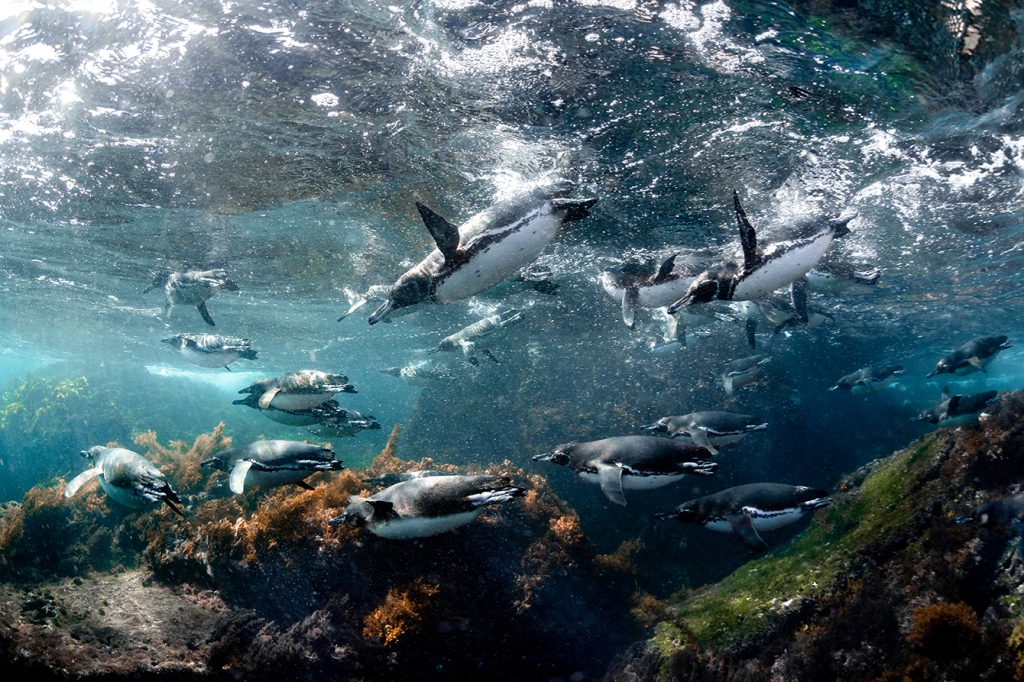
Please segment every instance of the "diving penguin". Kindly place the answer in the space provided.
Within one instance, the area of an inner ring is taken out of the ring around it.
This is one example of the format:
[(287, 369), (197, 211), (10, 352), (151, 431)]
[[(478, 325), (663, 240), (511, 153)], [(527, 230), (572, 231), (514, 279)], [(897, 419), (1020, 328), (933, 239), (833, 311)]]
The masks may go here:
[(164, 315), (165, 320), (170, 318), (174, 304), (195, 305), (206, 323), (211, 326), (216, 325), (207, 308), (206, 301), (221, 290), (238, 291), (238, 285), (228, 278), (224, 269), (194, 270), (178, 273), (165, 268), (156, 274), (152, 282), (142, 293), (147, 293), (157, 287), (163, 287), (166, 296)]
[(962, 376), (977, 371), (987, 372), (987, 367), (1001, 351), (1013, 347), (1006, 335), (986, 336), (974, 338), (960, 346), (939, 361), (934, 369), (928, 374), (927, 378), (948, 373)]
[(616, 268), (603, 272), (600, 277), (601, 286), (609, 296), (620, 303), (623, 322), (630, 328), (635, 327), (635, 312), (637, 308), (661, 308), (669, 305), (685, 294), (694, 278), (704, 270), (704, 265), (694, 262), (681, 262), (676, 252), (659, 264), (653, 259), (638, 261), (629, 261)]
[(623, 489), (639, 490), (661, 487), (682, 479), (684, 475), (712, 475), (718, 465), (705, 459), (703, 448), (678, 441), (650, 436), (639, 435), (615, 437), (580, 443), (572, 442), (558, 446), (550, 453), (539, 454), (532, 457), (533, 461), (549, 461), (562, 466), (568, 465), (583, 480), (599, 484), (606, 497), (615, 504), (626, 505)]
[(739, 199), (738, 193), (734, 189), (733, 198), (742, 246), (743, 260), (742, 266), (732, 261), (707, 270), (696, 277), (685, 295), (668, 307), (672, 314), (682, 307), (714, 300), (756, 300), (786, 286), (791, 286), (794, 308), (802, 320), (807, 320), (806, 303), (806, 274), (820, 261), (833, 239), (850, 233), (847, 225), (855, 216), (839, 220), (822, 219), (816, 222), (810, 234), (772, 244), (762, 252), (758, 248), (755, 230), (749, 222)]
[(331, 525), (345, 524), (365, 528), (376, 535), (390, 539), (411, 539), (437, 535), (471, 523), (481, 514), (486, 506), (504, 503), (526, 494), (523, 489), (510, 485), (508, 479), (494, 476), (434, 475), (414, 478), (393, 485), (369, 497), (351, 496), (343, 514), (329, 521)]
[(112, 500), (124, 506), (136, 509), (143, 508), (162, 502), (180, 516), (185, 517), (177, 505), (181, 505), (182, 501), (159, 469), (141, 455), (128, 449), (94, 446), (79, 453), (92, 462), (92, 467), (75, 476), (67, 485), (64, 491), (64, 498), (71, 498), (87, 482), (97, 477), (102, 488)]
[(568, 184), (561, 183), (501, 202), (475, 215), (458, 228), (424, 205), (417, 203), (419, 213), (438, 246), (420, 262), (401, 276), (390, 289), (387, 300), (368, 318), (371, 325), (383, 320), (393, 311), (423, 302), (448, 303), (475, 295), (511, 276), (534, 261), (564, 223), (583, 219), (598, 199), (571, 199), (566, 196), (571, 189)]
[(768, 424), (762, 419), (746, 415), (722, 411), (701, 411), (678, 416), (664, 417), (643, 428), (653, 433), (664, 434), (672, 438), (692, 443), (705, 449), (712, 455), (719, 453), (717, 447), (739, 443), (750, 433), (768, 429)]
[(826, 491), (801, 486), (773, 483), (756, 483), (733, 487), (683, 503), (671, 512), (657, 514), (656, 518), (674, 518), (680, 521), (700, 523), (706, 528), (719, 532), (733, 532), (751, 551), (758, 552), (766, 550), (767, 546), (758, 531), (770, 531), (792, 524), (810, 512), (828, 506), (832, 501)]
[(170, 338), (162, 339), (162, 342), (173, 345), (184, 358), (194, 364), (211, 368), (222, 367), (230, 371), (228, 365), (239, 358), (256, 359), (257, 353), (252, 347), (251, 342), (247, 339), (206, 334), (178, 334)]
[(276, 408), (271, 406), (264, 409), (259, 407), (259, 395), (249, 394), (244, 398), (233, 403), (247, 406), (258, 410), (265, 416), (273, 421), (291, 426), (304, 427), (309, 431), (323, 437), (332, 438), (346, 436), (353, 436), (365, 429), (381, 429), (380, 425), (372, 415), (363, 415), (357, 411), (344, 409), (334, 400), (329, 400), (310, 409), (289, 411)]
[(480, 361), (477, 355), (478, 351), (496, 363), (497, 359), (490, 350), (479, 344), (479, 339), (488, 336), (522, 320), (521, 312), (511, 309), (487, 316), (444, 338), (431, 352), (447, 352), (460, 351), (469, 363), (475, 366), (479, 365)]
[(996, 400), (998, 396), (998, 392), (994, 390), (987, 391), (975, 394), (955, 395), (950, 394), (948, 387), (944, 387), (942, 394), (943, 401), (925, 411), (911, 421), (922, 421), (942, 427), (966, 424), (977, 420), (982, 410)]
[(843, 389), (854, 395), (878, 391), (889, 385), (899, 376), (906, 372), (901, 365), (875, 365), (860, 369), (842, 377), (838, 380), (837, 384), (828, 390), (832, 391)]
[(732, 395), (736, 389), (756, 382), (762, 374), (764, 366), (771, 360), (770, 356), (764, 355), (755, 355), (735, 360), (727, 364), (723, 372), (720, 376), (726, 393)]
[[(276, 377), (261, 379), (238, 392), (257, 396), (257, 408), (264, 409), (271, 407), (288, 411), (299, 411), (311, 409), (330, 400), (339, 393), (357, 393), (356, 389), (348, 383), (348, 377), (342, 374), (325, 372), (318, 370), (300, 370)], [(250, 405), (251, 397), (233, 401), (233, 404)]]
[(221, 471), (229, 472), (229, 489), (236, 494), (242, 494), (248, 486), (276, 486), (294, 484), (309, 490), (313, 489), (304, 479), (319, 471), (337, 471), (343, 468), (341, 461), (337, 460), (332, 450), (316, 444), (287, 440), (260, 440), (244, 446), (228, 449), (201, 463), (202, 467), (212, 467)]

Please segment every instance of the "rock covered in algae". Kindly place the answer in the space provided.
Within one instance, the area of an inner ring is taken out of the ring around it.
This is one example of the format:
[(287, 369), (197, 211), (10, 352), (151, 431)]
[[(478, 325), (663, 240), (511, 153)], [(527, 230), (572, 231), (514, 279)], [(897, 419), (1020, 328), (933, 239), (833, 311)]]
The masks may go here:
[(789, 545), (746, 564), (725, 579), (671, 603), (650, 640), (633, 646), (608, 672), (608, 680), (758, 680), (765, 679), (902, 680), (1017, 679), (1024, 666), (1020, 620), (1024, 615), (1024, 603), (1019, 589), (1024, 573), (1015, 533), (953, 522), (980, 502), (1017, 492), (1024, 484), (1024, 393), (1006, 396), (978, 426), (940, 430), (894, 454), (866, 466), (841, 484), (833, 506), (817, 515), (811, 527)]

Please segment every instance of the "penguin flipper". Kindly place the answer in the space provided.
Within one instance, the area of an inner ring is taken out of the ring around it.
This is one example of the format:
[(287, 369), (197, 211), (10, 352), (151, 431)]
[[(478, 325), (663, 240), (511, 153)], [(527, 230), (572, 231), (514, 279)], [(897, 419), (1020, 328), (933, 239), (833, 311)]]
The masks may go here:
[(63, 494), (65, 498), (69, 498), (76, 494), (80, 488), (88, 482), (97, 477), (103, 470), (99, 467), (93, 467), (82, 472), (73, 478), (66, 486)]
[(745, 325), (745, 329), (747, 341), (751, 349), (756, 349), (756, 340), (757, 320), (753, 318), (747, 318)]
[(439, 250), (442, 254), (446, 262), (450, 262), (454, 259), (460, 243), (460, 237), (457, 227), (451, 224), (444, 218), (423, 204), (416, 202), (416, 206), (428, 230), (431, 234)]
[(316, 489), (314, 487), (304, 480), (300, 480), (294, 484), (305, 490), (311, 491)]
[(497, 364), (501, 364), (491, 350), (486, 348), (481, 348), (480, 351), (482, 354), (493, 362)]
[(623, 493), (622, 484), (623, 469), (618, 466), (607, 464), (598, 464), (597, 467), (600, 486), (607, 498), (612, 502), (619, 505), (626, 506), (626, 501)]
[(807, 306), (807, 278), (804, 276), (791, 283), (791, 300), (795, 311), (800, 320), (805, 324), (809, 321)]
[(752, 552), (762, 552), (768, 549), (768, 544), (760, 537), (753, 525), (750, 515), (746, 513), (729, 514), (725, 518), (729, 523), (734, 533)]
[(654, 279), (654, 283), (660, 283), (666, 280), (671, 274), (674, 268), (676, 258), (679, 253), (675, 253), (665, 260), (660, 267)]
[(628, 287), (623, 292), (621, 308), (623, 322), (632, 330), (635, 325), (635, 310), (638, 304), (639, 290), (635, 287)]
[(199, 312), (206, 323), (211, 326), (215, 326), (215, 322), (209, 312), (205, 301), (200, 301), (196, 306)]
[(248, 473), (253, 464), (252, 460), (244, 460), (237, 463), (233, 468), (230, 474), (229, 483), (229, 489), (235, 494), (242, 494), (244, 491), (245, 480)]
[(269, 408), (274, 398), (282, 390), (279, 386), (268, 390), (261, 395), (258, 402), (259, 408), (265, 410)]
[(706, 429), (700, 428), (696, 428), (691, 431), (691, 437), (694, 443), (699, 446), (704, 448), (712, 455), (718, 454), (719, 450), (712, 445), (709, 439)]
[(977, 356), (973, 356), (967, 360), (968, 364), (973, 367), (977, 370), (986, 373), (988, 372)]
[(734, 208), (736, 214), (743, 251), (744, 260), (743, 269), (744, 272), (749, 272), (755, 269), (760, 263), (760, 257), (757, 250), (756, 232), (750, 223), (742, 206), (739, 197), (738, 193), (734, 188), (733, 192)]
[(175, 505), (176, 504), (166, 497), (164, 497), (163, 501), (171, 510), (182, 518), (187, 520), (187, 518), (181, 509)]

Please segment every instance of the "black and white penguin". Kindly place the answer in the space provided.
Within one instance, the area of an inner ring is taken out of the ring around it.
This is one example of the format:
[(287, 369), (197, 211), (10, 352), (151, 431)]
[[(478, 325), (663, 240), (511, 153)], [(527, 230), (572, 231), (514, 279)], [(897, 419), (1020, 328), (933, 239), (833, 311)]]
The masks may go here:
[(807, 274), (809, 287), (814, 291), (826, 291), (835, 293), (844, 292), (867, 292), (877, 285), (880, 280), (882, 272), (879, 268), (869, 266), (865, 269), (859, 269), (850, 263), (842, 262), (828, 262), (824, 259)]
[(806, 235), (772, 244), (762, 251), (758, 249), (756, 234), (741, 205), (738, 194), (734, 189), (733, 198), (743, 251), (743, 265), (731, 261), (707, 270), (696, 277), (685, 295), (668, 307), (671, 313), (685, 306), (709, 302), (713, 300), (757, 300), (780, 288), (791, 286), (794, 306), (801, 318), (806, 320), (806, 275), (818, 263), (834, 239), (849, 233), (848, 224), (854, 216), (839, 220), (822, 219), (804, 227)]
[(951, 395), (948, 387), (944, 387), (942, 394), (943, 401), (925, 411), (911, 421), (921, 421), (942, 427), (966, 424), (976, 421), (984, 409), (998, 398), (998, 391), (992, 390), (974, 394), (956, 395)]
[(680, 259), (677, 252), (660, 263), (656, 260), (650, 259), (629, 261), (613, 269), (603, 272), (600, 277), (602, 288), (611, 298), (620, 303), (623, 322), (630, 328), (635, 327), (635, 313), (637, 308), (652, 309), (666, 307), (683, 296), (696, 276), (705, 270), (706, 264), (689, 259)]
[(844, 376), (838, 380), (837, 384), (831, 387), (829, 391), (845, 390), (854, 395), (879, 391), (888, 386), (899, 376), (904, 375), (905, 369), (900, 365), (875, 365), (863, 368)]
[(832, 501), (826, 491), (801, 486), (773, 483), (756, 483), (729, 488), (716, 493), (691, 500), (680, 505), (672, 512), (658, 514), (656, 518), (674, 518), (680, 521), (698, 523), (711, 530), (719, 532), (733, 532), (751, 551), (760, 552), (766, 550), (767, 545), (758, 532), (774, 530), (792, 524), (811, 512), (829, 505)]
[(448, 476), (453, 475), (452, 472), (435, 470), (415, 470), (406, 472), (387, 472), (378, 476), (366, 477), (360, 479), (365, 483), (377, 486), (389, 487), (397, 483), (408, 481), (420, 478), (424, 478), (436, 476)]
[(988, 366), (1000, 352), (1012, 347), (1006, 335), (977, 337), (967, 342), (954, 350), (938, 362), (935, 368), (926, 377), (930, 378), (941, 374), (965, 375), (978, 371), (986, 372)]
[[(309, 410), (330, 400), (339, 393), (357, 393), (356, 389), (348, 383), (348, 377), (342, 374), (325, 372), (318, 370), (301, 370), (276, 377), (261, 379), (238, 392), (257, 396), (257, 407), (261, 409), (272, 407), (287, 411), (298, 411)], [(251, 397), (233, 401), (233, 404), (251, 405)]]
[(626, 505), (623, 489), (638, 490), (658, 488), (680, 480), (686, 475), (712, 475), (718, 465), (705, 459), (705, 449), (684, 442), (651, 436), (639, 435), (615, 437), (580, 443), (572, 442), (558, 446), (550, 453), (538, 454), (533, 457), (533, 461), (548, 461), (563, 466), (568, 465), (582, 480), (599, 484), (606, 497), (615, 504)]
[(178, 334), (170, 338), (162, 339), (162, 342), (173, 345), (185, 359), (197, 365), (213, 368), (222, 367), (230, 371), (228, 365), (239, 358), (256, 359), (257, 353), (252, 347), (251, 342), (247, 339), (207, 334)]
[(737, 389), (755, 382), (761, 377), (765, 365), (771, 360), (770, 356), (764, 355), (756, 355), (738, 359), (728, 363), (720, 376), (725, 392), (730, 395)]
[(369, 497), (351, 496), (343, 514), (328, 522), (332, 525), (346, 524), (365, 528), (376, 535), (390, 539), (411, 539), (437, 535), (471, 523), (481, 514), (486, 506), (500, 504), (525, 494), (523, 489), (510, 485), (508, 479), (492, 476), (439, 475), (413, 478), (393, 485)]
[(713, 455), (718, 453), (718, 447), (739, 443), (751, 433), (768, 429), (768, 424), (762, 419), (746, 415), (722, 411), (703, 411), (676, 416), (664, 417), (643, 428), (649, 431), (694, 444), (703, 448)]
[(426, 387), (440, 381), (454, 381), (458, 376), (449, 364), (439, 362), (432, 360), (418, 360), (402, 366), (397, 366), (378, 370), (383, 373), (409, 382), (414, 385)]
[(424, 302), (448, 303), (470, 297), (512, 276), (535, 260), (544, 248), (555, 236), (563, 223), (584, 219), (597, 198), (571, 199), (566, 196), (571, 188), (565, 184), (538, 189), (516, 198), (499, 203), (475, 215), (458, 228), (427, 207), (417, 203), (419, 213), (438, 246), (420, 262), (401, 276), (390, 289), (388, 299), (368, 318), (371, 325), (383, 320), (393, 311)]
[(180, 516), (185, 517), (178, 506), (182, 501), (158, 468), (138, 453), (122, 448), (95, 446), (79, 453), (92, 462), (92, 467), (75, 476), (64, 489), (64, 498), (71, 498), (89, 481), (98, 477), (101, 487), (111, 499), (124, 506), (135, 509), (145, 508), (162, 502)]
[(478, 354), (484, 355), (494, 362), (498, 361), (490, 350), (480, 344), (479, 340), (523, 320), (521, 313), (513, 309), (509, 309), (485, 317), (444, 338), (431, 352), (461, 352), (468, 362), (473, 365), (480, 365)]
[(164, 312), (164, 318), (169, 320), (174, 304), (195, 305), (205, 322), (211, 326), (216, 325), (207, 308), (206, 301), (223, 289), (230, 291), (238, 291), (238, 285), (228, 278), (224, 269), (196, 270), (177, 272), (165, 269), (156, 274), (152, 282), (142, 293), (147, 293), (157, 287), (163, 287), (166, 297)]
[(322, 410), (324, 406), (320, 405), (312, 411), (319, 414), (317, 421), (305, 426), (306, 430), (322, 438), (332, 438), (353, 437), (364, 430), (378, 430), (382, 427), (373, 415), (364, 415), (354, 410), (347, 410), (336, 407), (332, 409)]
[(236, 494), (242, 494), (246, 488), (256, 486), (266, 487), (295, 484), (306, 489), (313, 489), (303, 480), (313, 474), (322, 471), (338, 471), (343, 469), (342, 462), (337, 460), (332, 450), (319, 445), (304, 442), (287, 440), (260, 440), (245, 446), (228, 449), (201, 463), (202, 467), (211, 467), (229, 473), (229, 489)]

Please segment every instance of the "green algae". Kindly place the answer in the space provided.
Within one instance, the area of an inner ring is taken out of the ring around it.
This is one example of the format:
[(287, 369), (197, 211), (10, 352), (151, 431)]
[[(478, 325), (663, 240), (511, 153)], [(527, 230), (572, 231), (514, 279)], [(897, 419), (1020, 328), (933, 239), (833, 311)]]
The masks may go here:
[(911, 523), (934, 498), (926, 491), (934, 477), (938, 438), (932, 436), (885, 460), (877, 463), (857, 489), (837, 495), (833, 505), (817, 514), (812, 525), (788, 545), (743, 566), (719, 583), (699, 591), (671, 608), (672, 618), (656, 626), (653, 642), (666, 661), (672, 652), (686, 645), (727, 646), (766, 629), (783, 617), (798, 610), (801, 604), (827, 593), (853, 564), (858, 553), (905, 536)]

